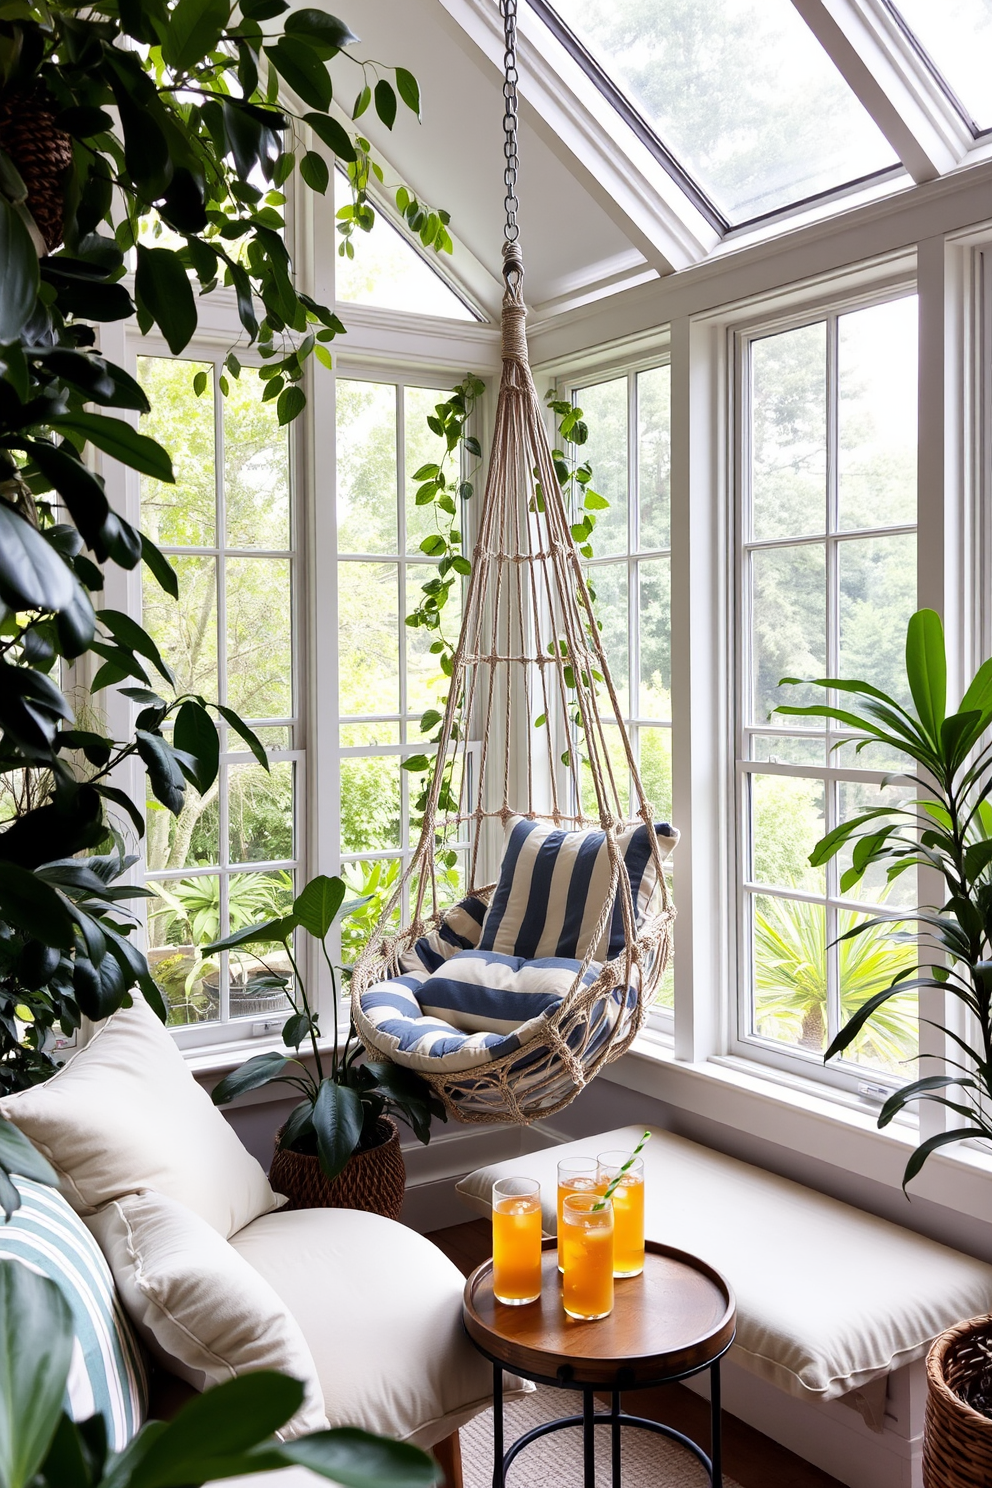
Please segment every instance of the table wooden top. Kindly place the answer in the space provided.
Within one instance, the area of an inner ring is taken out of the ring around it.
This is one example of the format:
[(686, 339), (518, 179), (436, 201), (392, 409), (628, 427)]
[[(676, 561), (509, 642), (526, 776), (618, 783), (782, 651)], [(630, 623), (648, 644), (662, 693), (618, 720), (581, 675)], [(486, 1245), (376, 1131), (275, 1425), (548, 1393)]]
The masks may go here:
[(493, 1297), (491, 1258), (475, 1269), (465, 1284), (463, 1313), (466, 1330), (483, 1351), (509, 1369), (540, 1379), (628, 1390), (693, 1371), (713, 1361), (728, 1347), (735, 1333), (736, 1309), (732, 1290), (722, 1276), (704, 1261), (670, 1246), (647, 1240), (644, 1271), (640, 1276), (616, 1280), (614, 1309), (606, 1319), (587, 1322), (570, 1318), (564, 1311), (555, 1239), (543, 1241), (542, 1292), (537, 1302), (511, 1307)]

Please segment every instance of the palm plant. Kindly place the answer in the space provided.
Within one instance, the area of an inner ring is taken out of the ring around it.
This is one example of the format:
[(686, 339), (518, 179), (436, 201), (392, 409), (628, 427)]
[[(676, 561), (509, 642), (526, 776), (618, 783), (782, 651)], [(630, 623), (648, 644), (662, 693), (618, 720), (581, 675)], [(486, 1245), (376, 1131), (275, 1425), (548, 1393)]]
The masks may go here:
[[(759, 1031), (819, 1052), (823, 1048), (827, 1027), (827, 945), (826, 916), (822, 906), (809, 902), (771, 899), (767, 912), (757, 910), (754, 918), (755, 990)], [(842, 1020), (852, 1019), (869, 997), (912, 969), (915, 959), (910, 948), (893, 940), (890, 927), (880, 925), (864, 935), (851, 935), (863, 917), (854, 911), (842, 911), (839, 916), (838, 977)], [(895, 998), (881, 1007), (871, 1025), (856, 1036), (852, 1046), (859, 1059), (895, 1070), (913, 1055), (916, 1033), (914, 1012), (906, 998)]]
[[(873, 864), (885, 865), (889, 883), (908, 869), (924, 868), (942, 884), (942, 904), (863, 918), (842, 933), (841, 944), (885, 929), (891, 941), (912, 948), (908, 964), (897, 971), (888, 985), (866, 997), (826, 1050), (825, 1061), (848, 1049), (893, 1000), (912, 990), (935, 989), (963, 1004), (967, 1033), (937, 1024), (959, 1057), (945, 1060), (946, 1073), (923, 1076), (897, 1091), (883, 1106), (877, 1122), (882, 1128), (911, 1101), (937, 1102), (959, 1118), (959, 1123), (924, 1140), (911, 1155), (902, 1182), (907, 1185), (935, 1149), (974, 1137), (992, 1139), (992, 920), (992, 815), (988, 806), (992, 791), (992, 658), (981, 664), (954, 713), (947, 713), (946, 655), (940, 618), (926, 608), (911, 616), (907, 632), (906, 667), (912, 706), (908, 708), (866, 681), (829, 678), (802, 683), (796, 678), (783, 679), (783, 685), (813, 685), (852, 698), (847, 707), (831, 701), (803, 706), (782, 706), (776, 711), (793, 716), (828, 718), (860, 736), (857, 751), (878, 742), (908, 761), (905, 776), (917, 787), (917, 797), (903, 804), (878, 806), (835, 827), (814, 847), (809, 863), (819, 867), (853, 843), (851, 865), (840, 877), (841, 892), (851, 892)], [(919, 934), (893, 928), (893, 920), (915, 922)]]

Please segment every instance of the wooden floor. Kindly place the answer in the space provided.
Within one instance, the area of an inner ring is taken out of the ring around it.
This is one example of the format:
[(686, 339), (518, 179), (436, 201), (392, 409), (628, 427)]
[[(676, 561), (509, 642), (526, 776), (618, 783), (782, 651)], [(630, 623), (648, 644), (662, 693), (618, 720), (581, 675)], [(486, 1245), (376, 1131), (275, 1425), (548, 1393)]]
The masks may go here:
[[(723, 1431), (725, 1471), (744, 1488), (844, 1488), (839, 1482), (732, 1415), (725, 1413)], [(638, 1413), (672, 1426), (694, 1439), (704, 1448), (708, 1448), (709, 1404), (683, 1386), (676, 1384), (649, 1391), (636, 1392)], [(466, 1275), (491, 1253), (491, 1231), (488, 1221), (479, 1220), (433, 1232), (428, 1236)]]

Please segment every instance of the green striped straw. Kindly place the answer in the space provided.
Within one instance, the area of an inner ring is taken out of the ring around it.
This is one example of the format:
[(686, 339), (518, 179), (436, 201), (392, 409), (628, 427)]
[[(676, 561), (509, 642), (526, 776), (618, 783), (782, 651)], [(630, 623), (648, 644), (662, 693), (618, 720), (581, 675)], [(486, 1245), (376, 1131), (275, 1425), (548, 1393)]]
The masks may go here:
[(593, 1206), (592, 1212), (600, 1211), (605, 1207), (607, 1202), (612, 1199), (613, 1194), (620, 1183), (624, 1175), (631, 1167), (651, 1136), (651, 1132), (646, 1130), (637, 1146), (611, 1182), (601, 1200)]

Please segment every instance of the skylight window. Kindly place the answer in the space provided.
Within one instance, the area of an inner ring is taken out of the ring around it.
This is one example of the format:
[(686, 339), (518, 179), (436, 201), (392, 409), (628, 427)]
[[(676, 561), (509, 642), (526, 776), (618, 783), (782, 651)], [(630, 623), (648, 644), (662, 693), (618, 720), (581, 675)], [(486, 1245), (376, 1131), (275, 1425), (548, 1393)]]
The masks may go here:
[(957, 103), (980, 131), (992, 128), (992, 72), (988, 63), (992, 52), (992, 0), (922, 0), (899, 0), (892, 7), (921, 46)]
[(601, 68), (728, 223), (738, 225), (899, 165), (891, 147), (788, 0), (654, 0), (555, 0), (550, 16), (547, 0), (530, 0), (568, 47), (570, 39), (554, 26), (554, 12), (573, 35), (572, 51), (594, 77)]
[[(392, 225), (380, 211), (371, 234), (354, 234), (355, 254), (353, 259), (336, 257), (336, 297), (338, 301), (452, 319), (474, 321), (477, 317)], [(350, 201), (349, 188), (340, 172), (335, 172), (335, 208), (339, 209)]]

